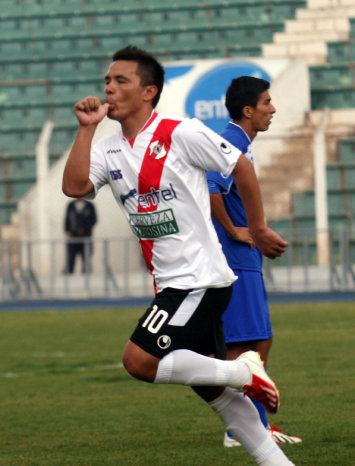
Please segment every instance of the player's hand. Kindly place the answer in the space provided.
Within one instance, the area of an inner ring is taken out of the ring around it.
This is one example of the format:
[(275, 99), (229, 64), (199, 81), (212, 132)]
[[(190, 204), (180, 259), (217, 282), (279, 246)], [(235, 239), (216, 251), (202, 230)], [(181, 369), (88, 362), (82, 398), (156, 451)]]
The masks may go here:
[(255, 243), (247, 227), (234, 227), (234, 230), (228, 235), (234, 240), (240, 242), (245, 243), (249, 245), (250, 249), (252, 249), (255, 247)]
[(253, 232), (253, 237), (257, 246), (262, 254), (270, 259), (274, 259), (281, 256), (286, 250), (289, 244), (284, 240), (275, 232), (267, 227), (257, 232)]
[(96, 125), (101, 122), (108, 112), (109, 104), (107, 103), (102, 104), (100, 98), (93, 96), (89, 96), (84, 99), (77, 102), (74, 106), (74, 111), (78, 120), (81, 126), (85, 126)]

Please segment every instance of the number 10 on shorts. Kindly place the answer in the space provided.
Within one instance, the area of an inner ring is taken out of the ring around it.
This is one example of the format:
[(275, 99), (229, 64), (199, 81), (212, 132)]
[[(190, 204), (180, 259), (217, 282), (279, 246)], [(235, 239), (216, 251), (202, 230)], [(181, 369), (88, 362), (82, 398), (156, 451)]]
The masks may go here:
[(154, 305), (151, 311), (144, 322), (143, 321), (142, 327), (147, 328), (148, 331), (154, 334), (158, 333), (163, 324), (165, 323), (169, 316), (168, 312), (164, 310), (159, 310), (157, 305)]

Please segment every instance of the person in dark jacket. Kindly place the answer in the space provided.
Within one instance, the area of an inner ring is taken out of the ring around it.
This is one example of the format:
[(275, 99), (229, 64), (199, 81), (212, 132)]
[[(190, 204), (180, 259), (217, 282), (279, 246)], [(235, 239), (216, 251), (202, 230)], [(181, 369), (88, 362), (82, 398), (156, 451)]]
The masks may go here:
[(80, 255), (82, 260), (82, 273), (91, 273), (91, 258), (93, 251), (93, 245), (91, 240), (93, 228), (97, 221), (97, 217), (95, 207), (92, 203), (81, 198), (78, 198), (68, 204), (65, 217), (65, 229), (67, 240), (67, 262), (65, 272), (71, 274), (73, 273), (77, 256)]

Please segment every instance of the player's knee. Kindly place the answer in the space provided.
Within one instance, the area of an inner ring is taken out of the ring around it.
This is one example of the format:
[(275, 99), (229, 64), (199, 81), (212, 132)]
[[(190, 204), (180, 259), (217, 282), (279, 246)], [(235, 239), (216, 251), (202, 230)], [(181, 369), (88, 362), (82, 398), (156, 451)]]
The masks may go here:
[(123, 364), (126, 370), (135, 378), (148, 382), (153, 382), (156, 376), (157, 364), (155, 361), (155, 357), (153, 360), (141, 357), (137, 352), (126, 349), (123, 356)]

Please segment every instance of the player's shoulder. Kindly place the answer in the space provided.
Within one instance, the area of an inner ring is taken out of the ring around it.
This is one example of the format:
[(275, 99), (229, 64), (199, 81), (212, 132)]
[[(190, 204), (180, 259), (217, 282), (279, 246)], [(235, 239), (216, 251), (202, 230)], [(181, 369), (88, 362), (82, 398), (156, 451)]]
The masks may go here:
[(246, 142), (248, 142), (248, 140), (246, 139), (244, 131), (237, 125), (230, 122), (224, 129), (220, 134), (224, 138), (230, 142), (234, 145), (242, 145)]
[(103, 151), (106, 153), (110, 153), (110, 151), (113, 153), (118, 150), (118, 146), (122, 140), (122, 134), (121, 130), (117, 130), (116, 132), (104, 135), (95, 141), (94, 140), (93, 148), (97, 151)]
[(199, 119), (195, 118), (184, 117), (172, 115), (168, 115), (159, 113), (158, 116), (158, 121), (172, 121), (180, 124), (178, 126), (183, 128), (183, 131), (188, 130), (194, 131), (199, 130), (208, 130), (207, 126), (201, 121)]

